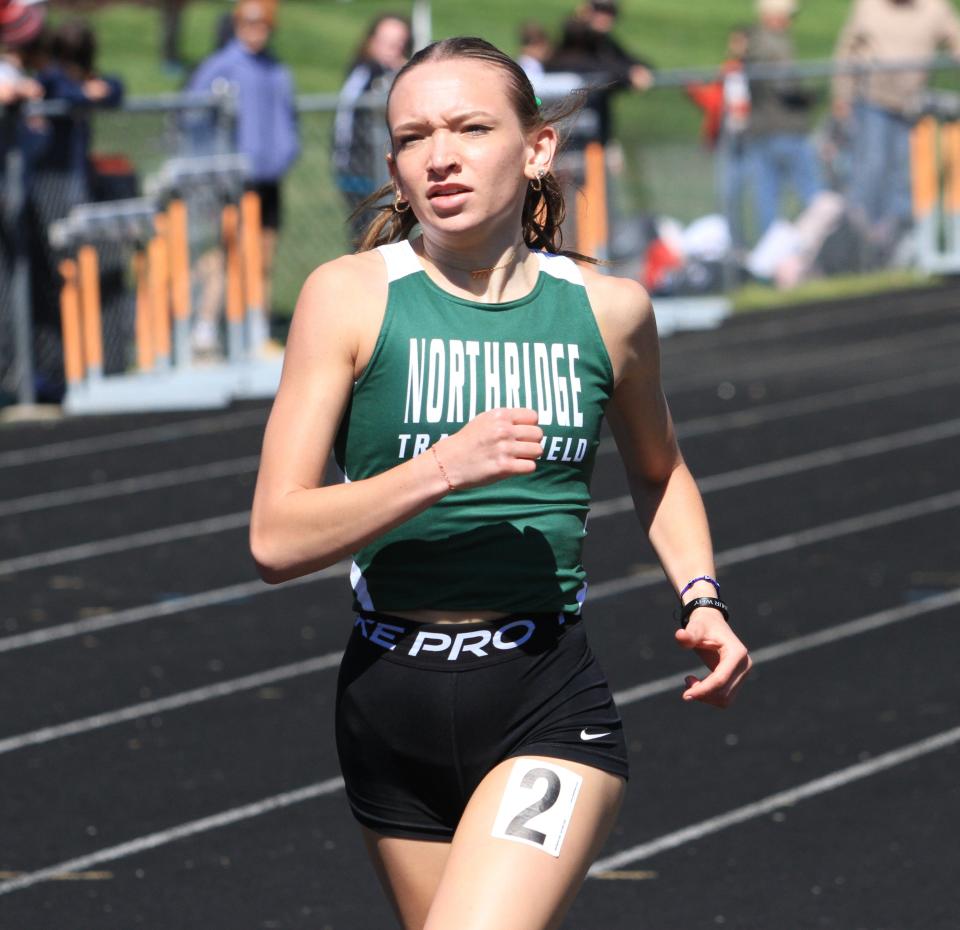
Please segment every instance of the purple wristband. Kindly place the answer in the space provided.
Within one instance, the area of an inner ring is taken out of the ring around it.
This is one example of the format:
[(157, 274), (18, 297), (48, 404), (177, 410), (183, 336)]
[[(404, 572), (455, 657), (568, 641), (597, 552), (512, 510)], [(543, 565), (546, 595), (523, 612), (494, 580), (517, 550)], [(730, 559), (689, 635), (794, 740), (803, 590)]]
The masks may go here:
[(702, 575), (691, 579), (682, 589), (679, 594), (679, 596), (682, 600), (683, 595), (698, 582), (705, 581), (709, 583), (714, 587), (717, 594), (720, 595), (720, 586), (717, 580), (708, 575)]

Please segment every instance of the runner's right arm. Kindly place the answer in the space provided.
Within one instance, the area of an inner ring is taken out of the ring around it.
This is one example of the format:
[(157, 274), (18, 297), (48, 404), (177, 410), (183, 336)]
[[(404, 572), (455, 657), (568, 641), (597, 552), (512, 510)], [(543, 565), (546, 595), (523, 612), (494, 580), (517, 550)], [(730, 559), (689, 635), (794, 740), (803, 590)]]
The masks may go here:
[(421, 455), (368, 479), (343, 484), (320, 486), (339, 425), (348, 405), (354, 383), (370, 354), (382, 321), (387, 291), (384, 267), (376, 252), (343, 257), (318, 268), (307, 280), (299, 298), (287, 344), (280, 386), (266, 428), (251, 518), (250, 547), (262, 578), (274, 584), (320, 570), (351, 554), (375, 538), (431, 506), (451, 490), (447, 478), (458, 489), (487, 484), (508, 476), (533, 471), (541, 451), (536, 412), (522, 409), (488, 411), (435, 446), (448, 477), (441, 472), (434, 455)]

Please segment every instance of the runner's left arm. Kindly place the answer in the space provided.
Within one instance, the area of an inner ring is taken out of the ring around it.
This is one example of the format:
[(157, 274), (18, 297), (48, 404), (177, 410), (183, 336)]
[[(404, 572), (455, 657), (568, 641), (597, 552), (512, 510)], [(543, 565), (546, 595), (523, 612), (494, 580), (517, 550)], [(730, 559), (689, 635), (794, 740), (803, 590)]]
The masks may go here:
[[(649, 298), (638, 284), (622, 279), (610, 279), (600, 287), (603, 307), (598, 316), (615, 371), (615, 389), (606, 413), (623, 461), (637, 513), (668, 578), (677, 593), (689, 580), (704, 575), (716, 576), (710, 532), (702, 498), (678, 446), (675, 430), (661, 385), (659, 349), (656, 325)], [(711, 671), (701, 680), (689, 675), (684, 700), (696, 700), (722, 707), (731, 702), (751, 664), (746, 648), (716, 609), (703, 607), (693, 610), (686, 628), (675, 633), (679, 645), (695, 651)], [(683, 596), (685, 601), (701, 595), (717, 595), (710, 583), (700, 581)]]

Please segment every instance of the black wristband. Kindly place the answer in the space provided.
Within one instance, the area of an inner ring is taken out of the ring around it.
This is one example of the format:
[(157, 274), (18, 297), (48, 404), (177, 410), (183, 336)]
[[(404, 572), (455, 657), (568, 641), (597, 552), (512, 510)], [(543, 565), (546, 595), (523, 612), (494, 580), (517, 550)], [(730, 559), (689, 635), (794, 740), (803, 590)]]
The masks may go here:
[(689, 621), (690, 616), (695, 609), (702, 607), (707, 607), (716, 609), (721, 613), (725, 621), (729, 621), (729, 610), (725, 602), (715, 597), (702, 596), (694, 598), (682, 605), (681, 609), (675, 613), (675, 618), (679, 621), (681, 628), (685, 629)]

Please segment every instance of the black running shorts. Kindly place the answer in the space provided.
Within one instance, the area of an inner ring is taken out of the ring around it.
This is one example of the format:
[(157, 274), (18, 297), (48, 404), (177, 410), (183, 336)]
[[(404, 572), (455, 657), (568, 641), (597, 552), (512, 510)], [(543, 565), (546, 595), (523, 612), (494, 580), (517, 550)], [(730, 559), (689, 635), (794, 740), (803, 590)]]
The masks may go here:
[(281, 227), (282, 215), (282, 203), (279, 181), (258, 181), (256, 182), (248, 182), (246, 189), (256, 192), (260, 197), (261, 207), (261, 228), (266, 229), (277, 230)]
[(383, 835), (423, 839), (450, 840), (471, 795), (485, 775), (504, 759), (524, 755), (545, 756), (582, 763), (627, 778), (628, 766), (622, 724), (603, 673), (591, 651), (580, 619), (548, 614), (519, 614), (488, 622), (456, 624), (422, 624), (384, 614), (358, 614), (340, 670), (337, 693), (336, 736), (341, 767), (352, 812), (362, 824)]

